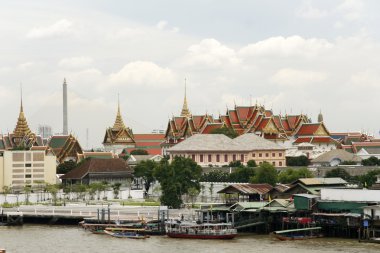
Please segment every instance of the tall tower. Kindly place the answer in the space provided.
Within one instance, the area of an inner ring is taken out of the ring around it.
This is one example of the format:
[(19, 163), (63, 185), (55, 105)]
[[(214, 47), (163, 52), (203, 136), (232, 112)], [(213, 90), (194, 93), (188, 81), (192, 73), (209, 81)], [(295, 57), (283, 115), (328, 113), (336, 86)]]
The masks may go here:
[(64, 77), (63, 88), (63, 133), (64, 135), (68, 135), (68, 123), (67, 106), (67, 85), (66, 80)]
[(191, 113), (188, 107), (187, 100), (187, 96), (186, 92), (187, 94), (186, 90), (187, 92), (186, 87), (187, 89), (186, 84), (186, 78), (185, 80), (185, 88), (184, 101), (181, 113), (181, 116), (188, 117), (192, 116), (191, 115)]

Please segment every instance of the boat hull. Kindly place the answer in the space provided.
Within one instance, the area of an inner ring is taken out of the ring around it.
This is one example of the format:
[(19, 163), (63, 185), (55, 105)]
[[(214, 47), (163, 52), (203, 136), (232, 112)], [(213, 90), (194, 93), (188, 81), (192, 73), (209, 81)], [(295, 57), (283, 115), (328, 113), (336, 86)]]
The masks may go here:
[(191, 234), (173, 233), (167, 233), (167, 236), (172, 238), (176, 238), (193, 239), (232, 239), (236, 237), (237, 235), (238, 234), (234, 234), (216, 235), (207, 235), (201, 234), (203, 235)]
[(277, 238), (277, 239), (282, 241), (297, 240), (301, 240), (312, 239), (324, 237), (322, 235), (310, 236), (284, 236), (276, 234), (274, 234), (275, 238)]

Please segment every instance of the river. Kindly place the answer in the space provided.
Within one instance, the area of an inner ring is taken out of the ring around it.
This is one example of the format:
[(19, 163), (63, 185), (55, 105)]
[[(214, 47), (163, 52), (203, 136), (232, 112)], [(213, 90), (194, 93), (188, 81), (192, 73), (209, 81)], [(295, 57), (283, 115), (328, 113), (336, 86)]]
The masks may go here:
[(250, 252), (269, 253), (296, 253), (300, 252), (327, 253), (333, 252), (356, 253), (363, 253), (380, 252), (380, 244), (375, 244), (359, 243), (355, 240), (349, 239), (321, 238), (312, 240), (280, 242), (267, 235), (239, 235), (235, 240), (202, 240), (172, 239), (165, 236), (153, 236), (149, 239), (143, 240), (123, 239), (115, 238), (105, 235), (96, 235), (75, 226), (25, 225), (21, 227), (0, 227), (0, 248), (5, 248), (7, 253), (46, 253), (50, 252), (57, 253), (72, 253), (76, 252), (85, 253), (102, 253), (106, 252), (119, 253), (127, 253), (131, 252), (136, 253), (142, 252), (153, 253), (168, 253), (172, 252), (185, 253), (198, 253), (202, 252), (215, 253), (231, 252), (236, 253), (242, 252), (246, 253)]

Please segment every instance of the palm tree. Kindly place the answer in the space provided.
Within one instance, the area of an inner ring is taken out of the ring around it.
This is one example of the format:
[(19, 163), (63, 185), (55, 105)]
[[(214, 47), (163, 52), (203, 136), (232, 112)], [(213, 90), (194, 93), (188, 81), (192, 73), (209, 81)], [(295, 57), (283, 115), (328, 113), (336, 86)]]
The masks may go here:
[(4, 203), (7, 203), (7, 195), (11, 193), (11, 187), (7, 186), (3, 186), (2, 188), (4, 197)]

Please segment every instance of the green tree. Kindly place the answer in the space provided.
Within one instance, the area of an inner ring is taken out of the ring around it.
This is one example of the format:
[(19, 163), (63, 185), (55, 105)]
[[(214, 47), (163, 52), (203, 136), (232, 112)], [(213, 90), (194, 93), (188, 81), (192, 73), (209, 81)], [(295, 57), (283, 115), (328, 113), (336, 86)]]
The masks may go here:
[(113, 190), (114, 198), (117, 199), (120, 191), (121, 183), (118, 182), (111, 185), (111, 186)]
[(103, 194), (103, 199), (106, 200), (107, 200), (106, 192), (109, 188), (109, 182), (107, 181), (103, 181), (101, 182), (103, 187), (102, 186)]
[(202, 175), (201, 180), (203, 182), (230, 182), (230, 175), (228, 172), (224, 172), (219, 170), (213, 170), (215, 171), (211, 171)]
[(72, 191), (76, 193), (76, 197), (77, 201), (79, 199), (85, 199), (85, 197), (84, 197), (87, 190), (87, 186), (83, 184), (75, 184), (74, 186), (73, 184)]
[(282, 170), (278, 175), (278, 181), (281, 183), (285, 183), (285, 184), (294, 182), (300, 178), (310, 178), (314, 177), (312, 173), (306, 168), (302, 168), (298, 169), (288, 168), (289, 169)]
[(244, 167), (244, 166), (241, 162), (240, 160), (235, 160), (237, 161), (231, 161), (228, 166), (231, 167), (235, 168), (238, 167)]
[(129, 153), (132, 155), (147, 155), (149, 154), (147, 150), (143, 149), (137, 149), (133, 150)]
[(211, 134), (223, 134), (231, 138), (235, 138), (239, 135), (238, 134), (233, 128), (227, 127), (220, 127), (222, 128), (218, 128), (211, 131)]
[(338, 167), (326, 172), (325, 176), (326, 178), (330, 178), (339, 177), (345, 180), (351, 180), (351, 176), (344, 168)]
[(179, 157), (175, 157), (170, 164), (166, 159), (162, 160), (159, 165), (155, 168), (154, 173), (154, 177), (160, 182), (162, 194), (160, 199), (162, 204), (169, 206), (173, 208), (179, 208), (182, 203), (182, 194), (188, 194), (189, 189), (193, 187), (199, 190), (200, 186), (199, 181), (201, 177), (202, 168), (189, 158)]
[(7, 195), (11, 193), (11, 187), (7, 186), (3, 186), (2, 188), (2, 192), (4, 196), (4, 203), (7, 203)]
[(377, 178), (377, 175), (380, 174), (380, 170), (378, 169), (376, 170), (372, 170), (363, 175), (357, 176), (353, 178), (358, 181), (364, 186), (369, 187), (376, 182)]
[(194, 187), (191, 187), (190, 189), (189, 187), (188, 194), (190, 197), (191, 203), (193, 208), (197, 195), (198, 196), (200, 192), (200, 190)]
[(252, 178), (255, 174), (255, 169), (250, 167), (239, 167), (233, 170), (233, 171), (229, 176), (229, 182), (236, 182), (245, 183), (249, 182), (250, 178)]
[(69, 160), (70, 161), (66, 161), (62, 163), (57, 166), (57, 174), (65, 174), (67, 173), (73, 169), (77, 166), (77, 163), (75, 161)]
[(97, 196), (97, 200), (100, 200), (100, 195), (104, 188), (104, 185), (100, 182), (94, 182), (89, 185), (90, 197), (92, 193), (93, 194), (95, 195), (95, 192)]
[(341, 165), (355, 165), (358, 163), (354, 161), (344, 161), (339, 164)]
[(134, 169), (134, 177), (142, 178), (144, 181), (144, 191), (145, 189), (144, 197), (146, 197), (152, 184), (155, 180), (155, 178), (153, 174), (155, 169), (158, 165), (159, 164), (154, 161), (150, 160), (146, 160), (138, 163)]
[(296, 157), (288, 157), (286, 158), (286, 162), (287, 166), (308, 166), (310, 163), (309, 159), (305, 156), (301, 156), (303, 155)]
[(52, 197), (53, 205), (57, 205), (57, 196), (59, 189), (59, 185), (53, 184), (47, 184), (46, 186), (46, 190), (49, 192)]
[(249, 160), (247, 163), (247, 167), (252, 167), (250, 168), (257, 167), (257, 165), (255, 161), (256, 160)]
[(32, 191), (31, 187), (30, 185), (26, 185), (23, 187), (23, 191), (25, 195), (25, 200), (27, 206), (29, 204), (29, 200), (30, 194)]
[(278, 175), (277, 176), (277, 172), (273, 165), (270, 164), (266, 162), (265, 162), (260, 165), (260, 166), (256, 168), (256, 171), (255, 176), (252, 177), (251, 180), (252, 183), (267, 183), (273, 186), (276, 184)]
[(378, 158), (373, 156), (370, 157), (362, 160), (362, 165), (365, 166), (375, 166), (380, 165), (380, 162)]

